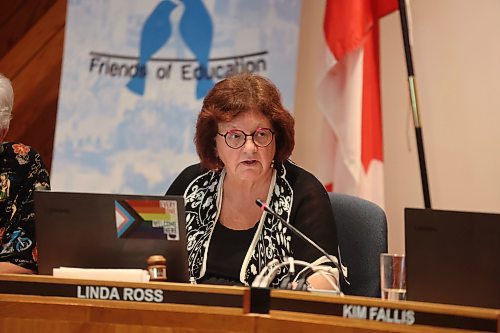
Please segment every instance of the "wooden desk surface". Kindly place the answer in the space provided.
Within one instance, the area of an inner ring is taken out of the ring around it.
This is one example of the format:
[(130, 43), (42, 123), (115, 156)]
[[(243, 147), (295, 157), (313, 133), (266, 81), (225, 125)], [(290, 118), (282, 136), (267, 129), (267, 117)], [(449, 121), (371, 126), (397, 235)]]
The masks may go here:
[[(250, 313), (253, 293), (250, 288), (162, 283), (131, 283), (53, 278), (49, 276), (0, 275), (0, 332), (169, 332), (315, 332), (463, 332), (468, 331), (499, 332), (500, 310), (413, 302), (393, 302), (370, 298), (347, 296), (343, 297), (312, 293), (277, 290), (267, 291), (268, 313)], [(122, 299), (125, 290), (142, 297), (142, 301)], [(85, 288), (95, 288), (93, 295), (106, 296), (106, 300), (91, 298)], [(109, 297), (114, 287), (120, 299)], [(151, 297), (147, 301), (145, 295), (149, 289)]]

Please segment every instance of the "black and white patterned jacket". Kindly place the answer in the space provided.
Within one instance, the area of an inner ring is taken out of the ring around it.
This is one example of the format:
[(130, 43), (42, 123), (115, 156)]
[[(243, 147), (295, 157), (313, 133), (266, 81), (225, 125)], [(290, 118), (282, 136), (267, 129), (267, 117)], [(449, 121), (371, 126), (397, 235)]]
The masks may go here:
[[(311, 174), (286, 160), (283, 164), (276, 163), (267, 201), (270, 207), (284, 219), (295, 226), (329, 253), (338, 257), (338, 250), (336, 228), (327, 192), (319, 181)], [(185, 200), (188, 255), (190, 275), (196, 279), (200, 279), (205, 275), (207, 258), (211, 235), (219, 215), (222, 199), (222, 193), (225, 171), (202, 170), (198, 163), (185, 169), (173, 183), (166, 193), (170, 195), (184, 195)], [(248, 286), (271, 259), (292, 256), (297, 259), (311, 262), (322, 256), (314, 248), (297, 237), (277, 219), (268, 213), (263, 213), (253, 239), (245, 257), (240, 273), (240, 281)], [(278, 273), (272, 285), (277, 285), (286, 273), (286, 268)]]

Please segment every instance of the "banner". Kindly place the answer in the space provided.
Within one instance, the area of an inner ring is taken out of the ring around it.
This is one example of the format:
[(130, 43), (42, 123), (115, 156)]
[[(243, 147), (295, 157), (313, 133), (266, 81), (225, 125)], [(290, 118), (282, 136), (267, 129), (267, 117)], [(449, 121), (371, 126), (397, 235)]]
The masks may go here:
[(63, 66), (52, 164), (51, 183), (53, 190), (86, 192), (163, 194), (171, 182), (183, 168), (198, 161), (193, 142), (195, 123), (204, 96), (214, 84), (229, 74), (244, 71), (252, 71), (270, 78), (282, 92), (284, 105), (289, 111), (293, 109), (301, 0), (206, 0), (162, 0), (68, 0)]

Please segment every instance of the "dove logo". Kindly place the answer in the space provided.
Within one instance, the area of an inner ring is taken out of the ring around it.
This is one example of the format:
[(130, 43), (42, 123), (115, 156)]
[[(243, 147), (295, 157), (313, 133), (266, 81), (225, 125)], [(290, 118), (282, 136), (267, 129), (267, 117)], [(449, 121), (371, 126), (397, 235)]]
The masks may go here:
[[(179, 24), (179, 29), (180, 35), (186, 45), (191, 51), (195, 55), (198, 66), (196, 78), (196, 97), (199, 99), (205, 96), (208, 91), (213, 87), (214, 83), (212, 78), (207, 73), (210, 50), (212, 45), (213, 33), (213, 23), (209, 13), (202, 1), (203, 0), (183, 0), (184, 9)], [(137, 68), (146, 68), (148, 62), (155, 53), (167, 43), (172, 34), (172, 23), (170, 18), (171, 14), (178, 4), (169, 0), (165, 0), (160, 2), (146, 20), (142, 28), (140, 43), (140, 53)], [(143, 95), (145, 88), (145, 76), (136, 75), (127, 84), (128, 89), (136, 94)], [(164, 78), (169, 75), (171, 70), (171, 65), (163, 69), (161, 74)], [(157, 72), (157, 76), (161, 73)]]
[[(144, 96), (148, 84), (152, 84), (152, 79), (163, 81), (170, 80), (174, 82), (193, 82), (196, 99), (202, 99), (214, 85), (216, 81), (238, 72), (266, 72), (268, 65), (267, 60), (268, 50), (258, 50), (243, 54), (231, 54), (220, 57), (209, 57), (212, 51), (214, 30), (214, 24), (210, 14), (202, 0), (161, 0), (146, 18), (140, 27), (138, 56), (122, 55), (91, 51), (90, 58), (89, 73), (116, 78), (126, 78), (125, 85), (128, 90), (137, 95)], [(159, 57), (158, 53), (164, 48), (171, 52), (188, 51), (192, 55), (188, 58)]]

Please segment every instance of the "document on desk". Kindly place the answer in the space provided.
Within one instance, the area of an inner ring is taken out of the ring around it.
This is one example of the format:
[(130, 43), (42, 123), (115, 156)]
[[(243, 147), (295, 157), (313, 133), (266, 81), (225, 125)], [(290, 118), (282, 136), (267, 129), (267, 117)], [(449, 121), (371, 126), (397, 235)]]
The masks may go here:
[(86, 279), (95, 280), (112, 281), (135, 282), (149, 282), (149, 275), (147, 271), (142, 269), (99, 269), (85, 268), (63, 267), (53, 268), (53, 276), (61, 278)]

